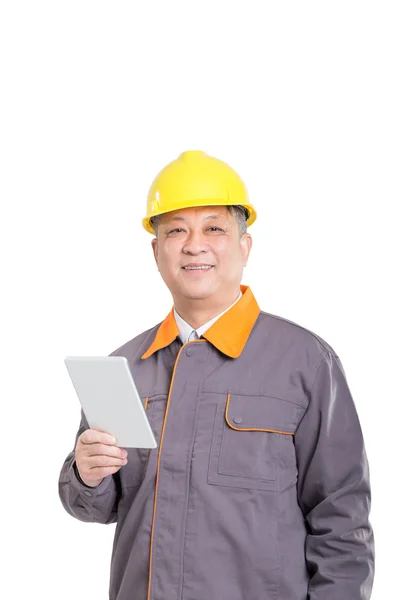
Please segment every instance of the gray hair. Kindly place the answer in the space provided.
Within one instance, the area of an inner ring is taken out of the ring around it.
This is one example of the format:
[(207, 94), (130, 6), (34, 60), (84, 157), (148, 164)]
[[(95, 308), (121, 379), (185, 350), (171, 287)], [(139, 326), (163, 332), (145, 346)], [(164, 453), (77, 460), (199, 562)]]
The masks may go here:
[[(246, 208), (240, 205), (228, 205), (227, 208), (230, 214), (234, 216), (238, 223), (240, 236), (247, 232), (247, 221), (249, 214)], [(155, 216), (150, 219), (150, 223), (155, 231), (156, 238), (158, 234), (158, 227), (161, 219), (164, 213)]]

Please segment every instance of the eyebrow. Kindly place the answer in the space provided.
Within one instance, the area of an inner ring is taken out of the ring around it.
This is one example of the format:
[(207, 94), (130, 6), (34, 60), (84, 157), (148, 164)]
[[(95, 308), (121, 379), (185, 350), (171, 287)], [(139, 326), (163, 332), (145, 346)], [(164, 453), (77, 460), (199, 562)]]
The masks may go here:
[[(219, 214), (213, 214), (203, 217), (203, 220), (213, 219), (217, 219), (224, 216), (225, 215)], [(173, 216), (168, 219), (167, 222), (176, 221), (185, 221), (185, 218), (183, 217), (177, 216)]]

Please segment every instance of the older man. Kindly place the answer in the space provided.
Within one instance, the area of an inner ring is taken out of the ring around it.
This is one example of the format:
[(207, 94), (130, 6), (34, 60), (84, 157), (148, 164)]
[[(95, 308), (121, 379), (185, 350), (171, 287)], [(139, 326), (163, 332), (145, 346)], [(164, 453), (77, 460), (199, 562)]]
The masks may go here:
[(374, 567), (374, 541), (369, 519), (370, 501), (369, 469), (358, 417), (339, 357), (326, 341), (298, 324), (260, 310), (250, 288), (241, 284), (243, 269), (248, 260), (252, 243), (247, 227), (257, 218), (241, 178), (228, 165), (199, 151), (189, 151), (165, 167), (151, 185), (144, 227), (153, 234), (152, 247), (158, 269), (172, 296), (174, 306), (164, 321), (126, 343), (111, 354), (127, 358), (159, 446), (155, 450), (119, 449), (110, 435), (90, 429), (83, 413), (74, 448), (68, 456), (60, 473), (59, 492), (64, 508), (75, 518), (88, 522), (117, 523), (111, 563), (110, 600), (367, 600), (371, 595)]

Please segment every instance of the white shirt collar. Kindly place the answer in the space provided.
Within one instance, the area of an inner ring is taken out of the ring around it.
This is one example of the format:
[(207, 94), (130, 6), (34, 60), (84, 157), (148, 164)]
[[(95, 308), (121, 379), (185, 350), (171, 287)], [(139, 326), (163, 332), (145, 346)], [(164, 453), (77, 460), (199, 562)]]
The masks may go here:
[(180, 338), (183, 344), (187, 342), (192, 332), (195, 331), (199, 338), (206, 330), (210, 327), (241, 298), (242, 292), (240, 291), (238, 298), (226, 309), (210, 320), (206, 323), (199, 327), (195, 330), (177, 313), (174, 306), (174, 314), (175, 318), (180, 334)]

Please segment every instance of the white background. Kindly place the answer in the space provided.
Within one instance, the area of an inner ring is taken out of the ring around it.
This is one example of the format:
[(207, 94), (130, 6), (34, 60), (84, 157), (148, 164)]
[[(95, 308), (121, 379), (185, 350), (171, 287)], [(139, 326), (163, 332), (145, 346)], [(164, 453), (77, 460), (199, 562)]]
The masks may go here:
[(373, 600), (393, 595), (398, 568), (399, 504), (395, 491), (398, 480), (399, 372), (398, 262), (399, 144), (399, 6), (397, 2), (203, 2), (16, 1), (0, 4), (1, 118), (1, 385), (2, 419), (1, 535), (3, 551), (2, 596), (9, 598), (106, 599), (114, 526), (83, 523), (67, 515), (58, 499), (58, 478), (64, 459), (73, 448), (81, 410), (63, 362), (64, 355), (107, 354), (164, 318), (173, 304), (156, 268), (150, 246), (151, 236), (141, 228), (148, 188), (159, 170), (186, 149), (200, 149), (226, 161), (239, 172), (258, 211), (258, 220), (250, 229), (255, 244), (242, 283), (251, 286), (262, 309), (308, 327), (331, 344), (342, 360), (363, 428), (370, 465), (373, 492), (371, 518), (375, 530), (377, 561)]

